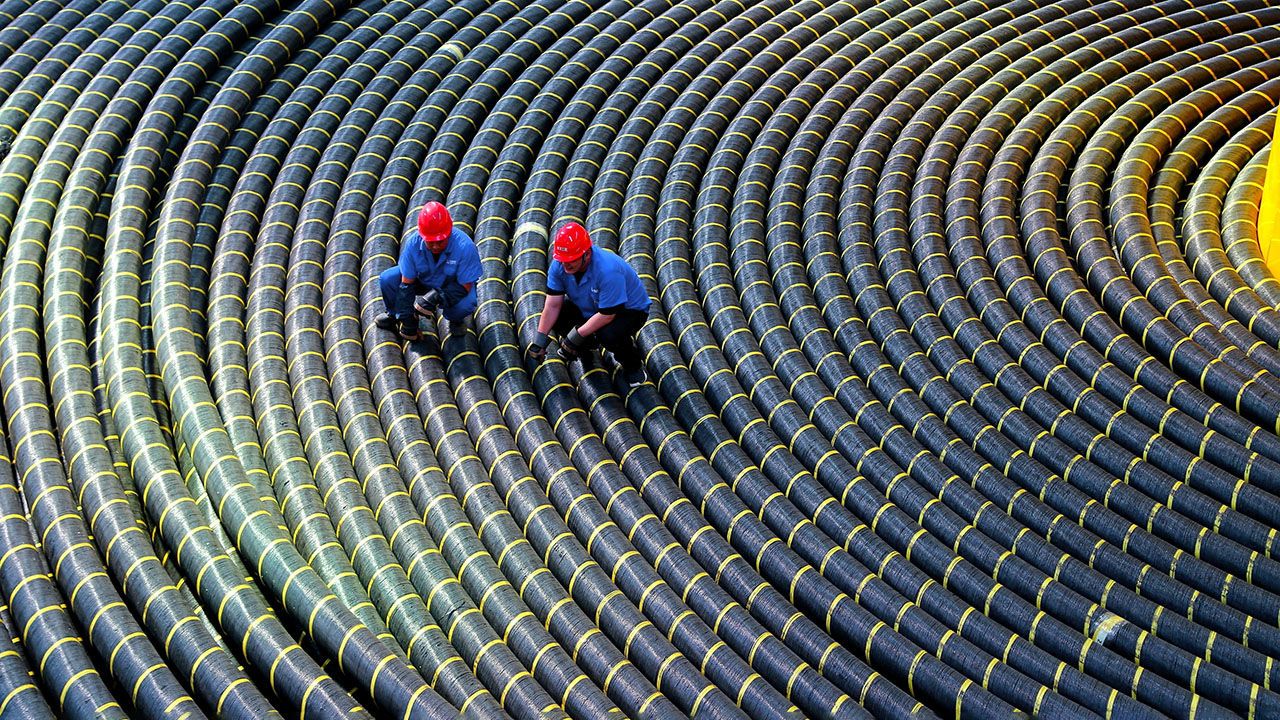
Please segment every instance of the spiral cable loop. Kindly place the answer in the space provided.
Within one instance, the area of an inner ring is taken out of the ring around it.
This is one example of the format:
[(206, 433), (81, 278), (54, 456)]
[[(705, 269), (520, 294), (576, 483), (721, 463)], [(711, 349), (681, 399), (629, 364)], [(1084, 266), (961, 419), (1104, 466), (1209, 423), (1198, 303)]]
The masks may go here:
[[(1064, 719), (1280, 720), (1280, 283), (1269, 262), (1270, 162), (1280, 94), (1280, 3), (1262, 0), (0, 0), (0, 720), (361, 718), (975, 720)], [(636, 273), (652, 304), (634, 339), (644, 373), (581, 329), (536, 352), (556, 233), (571, 220), (587, 228), (596, 262), (614, 252)], [(421, 236), (418, 210), (439, 201), (479, 254), (472, 316), (419, 306), (417, 335), (384, 305), (383, 276)]]

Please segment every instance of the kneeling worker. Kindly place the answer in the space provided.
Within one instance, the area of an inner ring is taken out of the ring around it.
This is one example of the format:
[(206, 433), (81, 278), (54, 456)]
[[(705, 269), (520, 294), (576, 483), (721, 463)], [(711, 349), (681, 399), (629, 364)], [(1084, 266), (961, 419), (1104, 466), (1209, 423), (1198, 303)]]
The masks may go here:
[(383, 272), (380, 279), (385, 311), (376, 317), (375, 324), (380, 328), (397, 331), (405, 340), (417, 340), (420, 336), (416, 314), (431, 318), (438, 309), (450, 321), (450, 332), (463, 328), (478, 305), (475, 284), (481, 276), (481, 263), (473, 240), (464, 232), (455, 228), (447, 208), (441, 203), (433, 201), (423, 206), (418, 219), (418, 236), (403, 243), (398, 264)]
[(638, 388), (645, 380), (643, 361), (634, 338), (647, 320), (651, 300), (636, 271), (620, 256), (604, 248), (594, 248), (586, 229), (576, 222), (569, 222), (559, 229), (554, 238), (551, 263), (547, 276), (547, 295), (538, 326), (538, 335), (526, 351), (537, 361), (546, 356), (549, 333), (556, 332), (560, 337), (558, 356), (568, 362), (587, 352), (597, 340), (619, 365), (629, 386)]

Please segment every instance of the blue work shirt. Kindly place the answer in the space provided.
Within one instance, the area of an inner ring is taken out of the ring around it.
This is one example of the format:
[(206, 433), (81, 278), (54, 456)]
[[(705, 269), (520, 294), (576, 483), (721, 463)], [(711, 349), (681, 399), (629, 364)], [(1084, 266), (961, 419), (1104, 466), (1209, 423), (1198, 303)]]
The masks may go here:
[(573, 276), (566, 272), (562, 263), (553, 260), (548, 272), (547, 287), (550, 294), (566, 294), (571, 302), (579, 308), (585, 317), (589, 317), (603, 309), (615, 313), (623, 308), (644, 311), (649, 309), (651, 300), (635, 270), (623, 259), (613, 252), (603, 248), (593, 248), (591, 260), (585, 270)]
[(420, 235), (415, 232), (403, 244), (398, 265), (402, 276), (416, 281), (427, 288), (439, 290), (451, 281), (464, 285), (477, 282), (481, 276), (482, 268), (477, 249), (471, 237), (455, 227), (451, 232), (446, 248), (439, 256), (432, 255)]

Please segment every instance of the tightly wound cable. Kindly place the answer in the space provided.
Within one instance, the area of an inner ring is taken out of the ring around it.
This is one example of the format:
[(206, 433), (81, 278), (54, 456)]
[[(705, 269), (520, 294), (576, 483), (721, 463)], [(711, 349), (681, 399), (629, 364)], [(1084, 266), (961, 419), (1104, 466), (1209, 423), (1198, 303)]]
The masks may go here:
[[(0, 718), (679, 718), (1280, 718), (1280, 286), (1262, 258), (1257, 223), (1280, 90), (1280, 9), (1267, 0), (841, 0), (305, 1), (2, 0), (0, 12)], [(654, 304), (637, 338), (648, 380), (636, 386), (605, 362), (528, 358), (546, 291), (550, 237), (572, 219), (637, 270)], [(417, 237), (415, 213), (428, 199), (444, 202), (481, 254), (474, 324), (431, 318), (415, 342), (378, 327), (381, 275)]]

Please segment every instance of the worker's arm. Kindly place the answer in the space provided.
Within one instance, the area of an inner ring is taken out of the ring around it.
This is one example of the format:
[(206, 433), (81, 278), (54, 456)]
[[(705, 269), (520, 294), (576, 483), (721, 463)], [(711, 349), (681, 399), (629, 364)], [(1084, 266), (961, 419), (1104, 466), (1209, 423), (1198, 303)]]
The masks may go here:
[(544, 336), (548, 334), (554, 326), (562, 307), (564, 295), (560, 294), (548, 294), (545, 299), (544, 303), (544, 307), (539, 320), (538, 331), (540, 336)]
[(578, 335), (585, 338), (589, 336), (611, 323), (616, 317), (616, 309), (611, 308), (607, 310), (602, 310), (593, 315), (585, 322), (577, 328)]
[(539, 320), (537, 335), (527, 348), (528, 356), (540, 361), (545, 357), (547, 346), (549, 340), (548, 335), (559, 316), (563, 303), (563, 294), (551, 293), (546, 296), (542, 313)]

